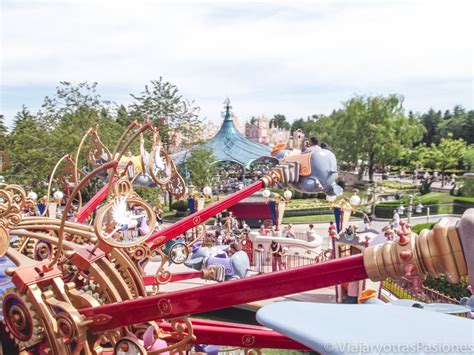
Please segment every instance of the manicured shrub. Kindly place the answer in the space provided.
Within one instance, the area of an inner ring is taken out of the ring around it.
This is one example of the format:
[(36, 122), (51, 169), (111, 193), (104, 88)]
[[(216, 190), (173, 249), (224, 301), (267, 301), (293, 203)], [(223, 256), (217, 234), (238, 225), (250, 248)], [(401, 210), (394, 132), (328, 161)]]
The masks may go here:
[(423, 224), (418, 224), (412, 227), (411, 231), (418, 234), (424, 229), (432, 229), (435, 224), (436, 223), (421, 223)]
[(181, 212), (186, 212), (188, 209), (188, 202), (185, 200), (177, 200), (179, 201), (175, 201), (172, 205), (172, 209)]

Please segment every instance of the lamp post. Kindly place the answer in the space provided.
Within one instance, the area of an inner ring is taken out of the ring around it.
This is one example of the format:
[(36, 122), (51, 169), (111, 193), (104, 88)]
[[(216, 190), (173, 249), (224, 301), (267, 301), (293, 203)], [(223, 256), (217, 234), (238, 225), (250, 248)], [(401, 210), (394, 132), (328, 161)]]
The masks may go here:
[(375, 218), (375, 209), (377, 201), (377, 198), (379, 195), (384, 193), (384, 187), (382, 186), (377, 186), (376, 182), (372, 187), (370, 187), (366, 190), (366, 194), (370, 196), (371, 196), (370, 213), (369, 211), (367, 212), (371, 214), (372, 219)]
[[(399, 214), (403, 215), (405, 208), (403, 205), (403, 198), (404, 196), (408, 196), (408, 202), (407, 219), (408, 223), (411, 223), (411, 220), (413, 212), (413, 204), (415, 196), (420, 195), (422, 195), (420, 193), (417, 193), (413, 194), (403, 194), (401, 197), (400, 201)], [(424, 206), (420, 203), (418, 203), (415, 208), (415, 212), (417, 213), (421, 213)]]

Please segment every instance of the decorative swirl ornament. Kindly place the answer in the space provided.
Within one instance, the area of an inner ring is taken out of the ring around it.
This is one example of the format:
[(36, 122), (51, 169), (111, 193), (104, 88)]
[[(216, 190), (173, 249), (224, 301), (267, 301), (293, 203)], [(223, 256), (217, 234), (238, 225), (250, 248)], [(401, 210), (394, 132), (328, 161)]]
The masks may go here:
[(111, 154), (107, 147), (101, 141), (96, 130), (91, 132), (92, 138), (90, 144), (86, 153), (87, 159), (92, 166), (96, 167), (101, 165), (111, 160)]
[(169, 183), (168, 184), (168, 189), (175, 199), (180, 199), (186, 195), (187, 193), (187, 189), (186, 184), (184, 180), (180, 174), (178, 172), (174, 162), (171, 159), (172, 173), (172, 177)]
[(4, 185), (0, 192), (0, 256), (3, 256), (8, 250), (10, 242), (10, 238), (8, 230), (9, 227), (19, 224), (22, 219), (21, 211), (27, 200), (25, 191), (19, 185)]
[(100, 240), (109, 245), (114, 247), (125, 248), (133, 247), (143, 243), (152, 233), (156, 224), (156, 217), (149, 205), (139, 198), (121, 195), (114, 198), (109, 202), (98, 210), (94, 225), (94, 229), (97, 236)]

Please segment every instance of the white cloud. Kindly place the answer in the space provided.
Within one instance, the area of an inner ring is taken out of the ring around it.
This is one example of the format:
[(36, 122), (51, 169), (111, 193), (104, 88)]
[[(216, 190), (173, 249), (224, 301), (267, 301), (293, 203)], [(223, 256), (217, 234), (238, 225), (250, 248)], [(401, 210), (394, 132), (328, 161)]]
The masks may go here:
[[(327, 112), (354, 93), (383, 93), (398, 92), (406, 95), (411, 108), (422, 110), (441, 102), (448, 107), (458, 103), (472, 108), (473, 50), (470, 23), (473, 6), (471, 1), (321, 1), (309, 2), (279, 1), (226, 3), (221, 1), (206, 2), (120, 1), (5, 1), (2, 10), (2, 70), (1, 87), (9, 89), (40, 86), (53, 88), (60, 80), (77, 81), (97, 81), (114, 96), (122, 98), (130, 92), (138, 92), (147, 81), (161, 76), (177, 85), (186, 96), (196, 100), (205, 116), (216, 118), (226, 95), (232, 99), (236, 113), (245, 118), (254, 114), (282, 112), (293, 118), (319, 112)], [(7, 102), (2, 98), (2, 110), (6, 112), (20, 109)]]

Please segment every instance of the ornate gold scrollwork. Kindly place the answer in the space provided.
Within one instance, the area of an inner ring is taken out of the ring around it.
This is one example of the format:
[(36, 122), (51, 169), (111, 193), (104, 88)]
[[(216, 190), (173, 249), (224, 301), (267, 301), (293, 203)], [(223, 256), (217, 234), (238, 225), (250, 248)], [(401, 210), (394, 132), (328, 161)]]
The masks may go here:
[(101, 165), (111, 160), (111, 154), (107, 147), (101, 141), (96, 130), (91, 131), (92, 136), (90, 144), (86, 153), (87, 159), (92, 166), (96, 167)]
[(175, 199), (180, 199), (186, 195), (187, 191), (186, 183), (182, 177), (178, 172), (174, 162), (171, 159), (172, 173), (172, 177), (168, 184), (168, 189)]
[(143, 243), (152, 233), (156, 224), (156, 217), (150, 206), (144, 201), (134, 195), (133, 189), (131, 183), (125, 179), (121, 179), (115, 184), (112, 196), (108, 203), (99, 209), (94, 224), (94, 229), (98, 238), (107, 244), (115, 247), (128, 248), (136, 246)]
[[(157, 130), (155, 128), (153, 136), (153, 145), (151, 150), (149, 156), (148, 162), (147, 162), (150, 175), (154, 182), (159, 185), (164, 189), (170, 181), (172, 177), (172, 172), (173, 166), (170, 158), (163, 148), (160, 137)], [(142, 158), (145, 154), (141, 152)]]
[(20, 223), (22, 219), (21, 211), (25, 203), (34, 203), (26, 198), (25, 192), (19, 185), (4, 185), (0, 191), (0, 256), (3, 256), (6, 252), (10, 243), (8, 228)]

